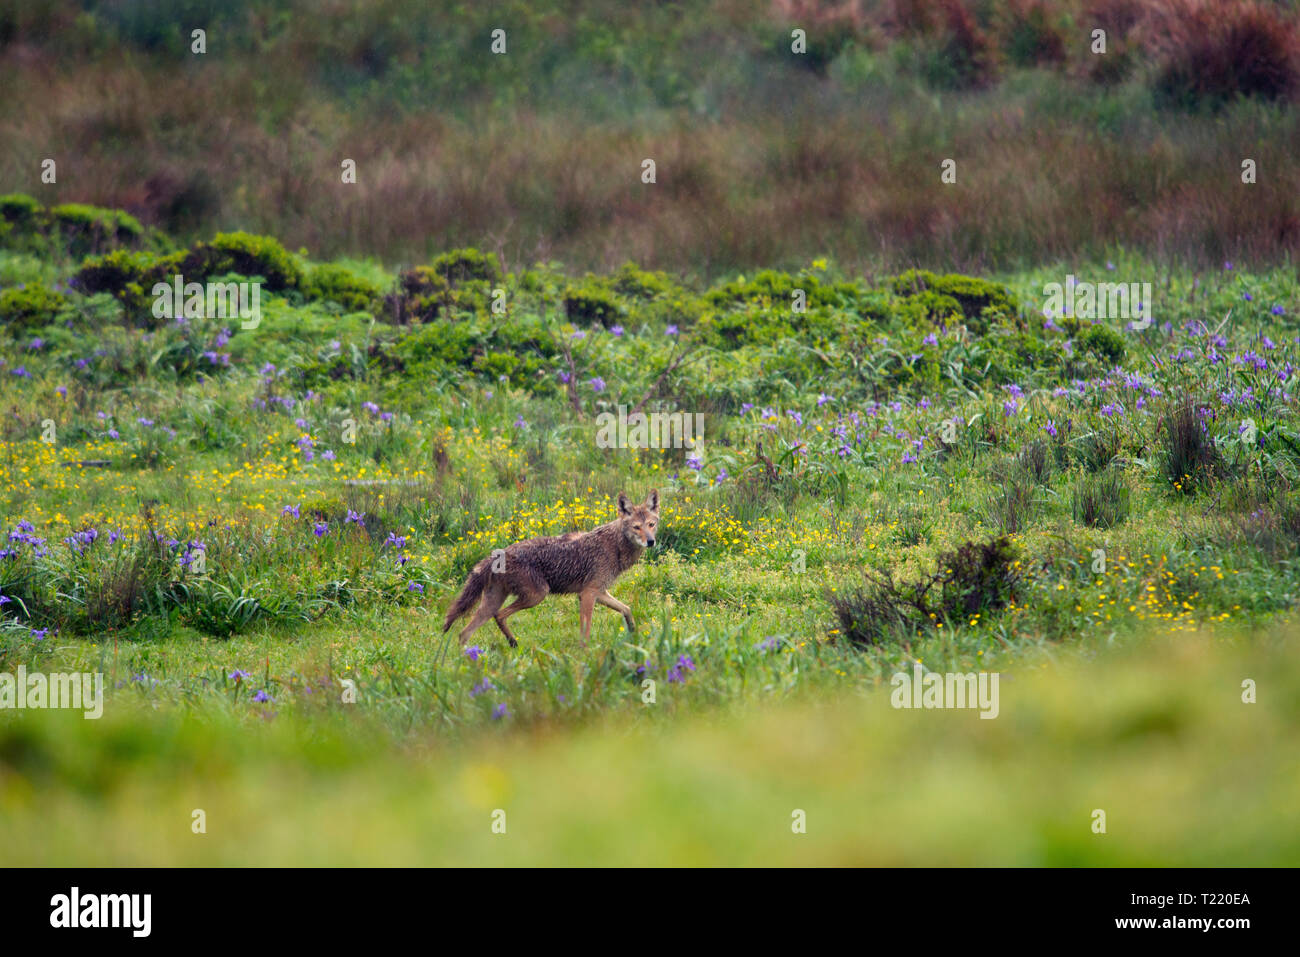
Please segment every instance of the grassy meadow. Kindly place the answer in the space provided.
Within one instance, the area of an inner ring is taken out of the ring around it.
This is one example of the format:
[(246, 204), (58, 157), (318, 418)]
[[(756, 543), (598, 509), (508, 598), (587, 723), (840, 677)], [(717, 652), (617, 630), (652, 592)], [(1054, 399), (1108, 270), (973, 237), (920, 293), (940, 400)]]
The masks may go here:
[[(1288, 819), (1296, 558), (1300, 527), (1294, 398), (1297, 286), (1293, 269), (1164, 275), (1146, 328), (1049, 316), (1034, 307), (1050, 269), (993, 280), (915, 272), (870, 284), (817, 259), (798, 273), (763, 271), (698, 288), (632, 266), (579, 279), (547, 266), (509, 275), (476, 250), (457, 250), (399, 275), (372, 263), (307, 261), (264, 237), (230, 234), (174, 251), (117, 249), (66, 267), (28, 252), (3, 253), (5, 527), (0, 579), (4, 671), (102, 671), (109, 691), (100, 722), (43, 711), (3, 715), (3, 804), (14, 862), (360, 862), (1281, 863), (1295, 849), (1272, 839)], [(599, 608), (588, 647), (578, 637), (575, 599), (555, 597), (515, 619), (516, 651), (488, 624), (465, 648), (440, 633), (443, 612), (472, 564), (497, 546), (610, 521), (620, 489), (638, 498), (653, 486), (664, 496), (659, 544), (611, 590), (635, 609), (639, 631)], [(225, 271), (236, 256), (284, 284), (263, 297), (261, 322), (156, 317), (137, 291), (179, 262)], [(890, 709), (890, 675), (918, 664), (927, 670), (1004, 674), (1000, 717)], [(601, 414), (644, 407), (699, 410), (705, 428), (695, 448), (601, 448)], [(1210, 842), (1192, 840), (1231, 799), (1211, 791), (1229, 779), (1260, 811)], [(495, 851), (485, 801), (529, 836)], [(788, 846), (793, 808), (824, 824), (818, 839)], [(1104, 839), (1088, 829), (1094, 807), (1125, 815), (1125, 831)], [(990, 544), (975, 571), (946, 576), (964, 544)], [(903, 808), (925, 836), (881, 837)], [(1155, 267), (1122, 257), (1097, 273), (1140, 274)], [(202, 837), (189, 831), (195, 807), (213, 823)], [(1241, 702), (1245, 680), (1258, 683), (1258, 704)], [(88, 852), (85, 834), (117, 835)]]
[[(103, 674), (104, 713), (0, 708), (0, 864), (15, 865), (1294, 865), (1300, 858), (1294, 743), (1300, 730), (1300, 458), (1296, 118), (1300, 48), (1291, 4), (1173, 2), (510, 4), (447, 8), (441, 21), (406, 0), (352, 5), (194, 1), (169, 18), (153, 2), (8, 4), (0, 17), (0, 271), (0, 672)], [(446, 609), (477, 560), (522, 538), (595, 528), (655, 487), (662, 497), (659, 543), (611, 587), (639, 624), (599, 606), (584, 645), (575, 597), (555, 596), (511, 619), (517, 650), (489, 622), (464, 646), (441, 630)], [(998, 712), (891, 707), (894, 674), (997, 673)], [(606, 442), (611, 416), (690, 416), (703, 430), (694, 443)], [(1067, 278), (1124, 287), (1097, 315), (1052, 301)], [(224, 314), (186, 284), (255, 284), (258, 309)], [(1112, 59), (1097, 61), (1085, 41), (1094, 22), (1110, 31)], [(207, 23), (208, 53), (188, 54), (190, 20)], [(40, 181), (44, 157), (57, 157), (58, 181)], [(657, 159), (658, 182), (640, 181), (644, 157)], [(939, 180), (944, 158), (956, 157), (957, 183)], [(489, 52), (500, 21), (510, 53)], [(809, 51), (786, 52), (801, 24)]]

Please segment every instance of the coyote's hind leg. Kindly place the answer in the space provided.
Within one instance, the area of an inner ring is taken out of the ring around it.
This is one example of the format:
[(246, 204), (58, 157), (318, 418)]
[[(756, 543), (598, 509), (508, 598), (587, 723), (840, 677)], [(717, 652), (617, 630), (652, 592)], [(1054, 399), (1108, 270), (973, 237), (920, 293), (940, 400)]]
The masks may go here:
[(494, 615), (497, 625), (506, 637), (511, 647), (517, 647), (517, 642), (507, 625), (506, 620), (515, 613), (540, 604), (549, 592), (549, 587), (543, 583), (540, 587), (531, 589), (520, 595), (508, 606), (502, 609)]
[(471, 634), (488, 620), (496, 615), (508, 595), (505, 586), (493, 581), (484, 591), (481, 602), (469, 624), (459, 633), (459, 642), (463, 645)]

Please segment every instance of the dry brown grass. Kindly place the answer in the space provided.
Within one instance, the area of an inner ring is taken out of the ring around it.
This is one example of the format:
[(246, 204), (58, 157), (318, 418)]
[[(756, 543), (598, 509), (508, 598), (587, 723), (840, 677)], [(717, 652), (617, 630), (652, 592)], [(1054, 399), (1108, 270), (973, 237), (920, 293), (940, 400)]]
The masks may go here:
[(1300, 32), (1293, 11), (1290, 16), (1276, 5), (1252, 0), (1166, 0), (1152, 7), (1145, 18), (1144, 35), (1158, 61), (1157, 88), (1174, 102), (1211, 103), (1241, 95), (1251, 95), (1273, 100), (1292, 100), (1300, 89)]
[[(1084, 96), (1054, 100), (998, 90), (930, 96), (910, 88), (845, 88), (808, 72), (756, 74), (754, 99), (723, 98), (716, 110), (662, 109), (631, 116), (590, 118), (582, 101), (397, 112), (332, 97), (310, 73), (256, 60), (177, 60), (91, 56), (72, 67), (43, 44), (17, 41), (0, 50), (0, 71), (9, 80), (0, 112), (0, 191), (26, 191), (47, 202), (78, 200), (120, 207), (185, 237), (233, 227), (269, 232), (319, 255), (373, 254), (396, 264), (417, 262), (454, 245), (477, 245), (499, 253), (510, 266), (555, 258), (574, 268), (609, 269), (630, 258), (652, 267), (706, 273), (758, 264), (785, 265), (828, 254), (851, 269), (892, 268), (916, 264), (970, 271), (1097, 255), (1118, 243), (1194, 262), (1281, 260), (1300, 244), (1300, 162), (1295, 114), (1242, 110), (1219, 117), (1120, 110), (1102, 123)], [(1001, 20), (984, 29), (957, 0), (877, 3), (732, 2), (718, 16), (735, 23), (759, 6), (778, 21), (834, 22), (867, 36), (911, 31), (992, 44)], [(1160, 44), (1161, 57), (1195, 63), (1214, 44), (1193, 29), (1207, 14), (1189, 1), (1139, 8), (1125, 0), (1089, 0), (1087, 7), (1021, 0), (1017, 9), (1079, 13), (1080, 30), (1098, 16), (1118, 44), (1176, 8), (1200, 10), (1190, 25)], [(1257, 3), (1233, 0), (1232, 8), (1257, 32), (1220, 31), (1229, 47), (1253, 49), (1242, 36), (1268, 37), (1267, 51), (1286, 51), (1295, 33)], [(365, 63), (369, 34), (340, 41), (343, 60)], [(40, 160), (48, 156), (59, 161), (58, 186), (39, 184)], [(1245, 155), (1259, 163), (1259, 184), (1244, 187), (1238, 176)], [(957, 159), (958, 185), (940, 183), (940, 162)], [(357, 160), (359, 183), (340, 183), (342, 159)], [(656, 160), (658, 183), (641, 184), (640, 163)], [(1261, 67), (1257, 73), (1285, 91), (1285, 78)]]

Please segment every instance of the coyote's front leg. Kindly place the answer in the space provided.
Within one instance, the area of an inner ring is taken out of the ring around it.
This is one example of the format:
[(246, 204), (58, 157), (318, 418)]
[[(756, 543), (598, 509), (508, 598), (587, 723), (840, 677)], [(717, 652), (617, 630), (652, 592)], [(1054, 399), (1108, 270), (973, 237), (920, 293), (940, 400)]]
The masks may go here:
[(588, 642), (591, 626), (592, 614), (598, 594), (594, 589), (580, 593), (580, 623), (582, 643), (585, 649)]
[(630, 607), (612, 596), (606, 589), (595, 598), (597, 602), (618, 612), (622, 615), (629, 633), (636, 632), (636, 627)]

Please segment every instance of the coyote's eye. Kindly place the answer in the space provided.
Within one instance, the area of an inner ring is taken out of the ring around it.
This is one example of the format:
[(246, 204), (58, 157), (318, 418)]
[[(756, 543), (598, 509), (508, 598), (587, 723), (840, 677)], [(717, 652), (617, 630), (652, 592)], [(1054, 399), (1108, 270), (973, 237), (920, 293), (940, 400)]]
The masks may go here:
[(633, 529), (639, 530), (642, 528), (642, 524), (635, 524)]

